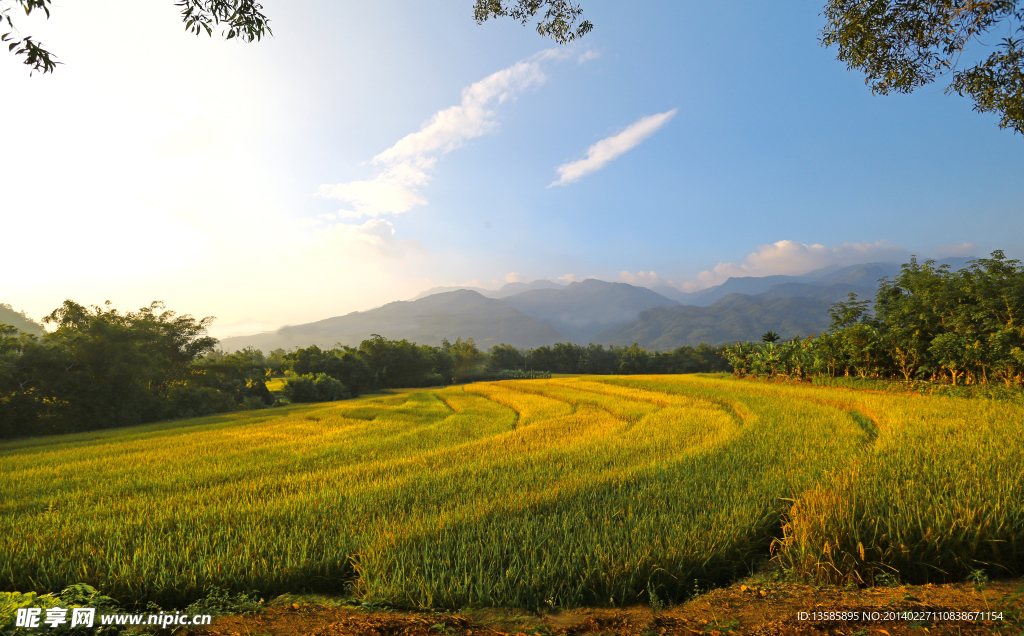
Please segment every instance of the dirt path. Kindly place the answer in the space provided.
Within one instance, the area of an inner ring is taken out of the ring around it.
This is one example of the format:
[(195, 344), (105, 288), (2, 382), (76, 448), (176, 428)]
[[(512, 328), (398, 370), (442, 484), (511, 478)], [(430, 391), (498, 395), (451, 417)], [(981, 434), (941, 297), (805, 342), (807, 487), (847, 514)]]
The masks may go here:
[[(180, 636), (471, 636), (621, 635), (648, 636), (705, 634), (742, 636), (797, 635), (896, 636), (908, 634), (943, 635), (1024, 634), (1024, 579), (992, 582), (980, 589), (968, 584), (859, 589), (782, 584), (759, 586), (741, 584), (709, 592), (682, 605), (666, 608), (656, 615), (648, 605), (618, 609), (590, 608), (550, 612), (540, 615), (521, 610), (499, 608), (470, 610), (459, 613), (368, 611), (335, 605), (328, 599), (304, 600), (283, 597), (272, 602), (257, 615), (220, 617), (208, 628), (186, 632)], [(950, 612), (995, 612), (993, 618), (944, 619), (935, 615)], [(829, 618), (819, 614), (831, 612), (857, 613), (857, 619)]]

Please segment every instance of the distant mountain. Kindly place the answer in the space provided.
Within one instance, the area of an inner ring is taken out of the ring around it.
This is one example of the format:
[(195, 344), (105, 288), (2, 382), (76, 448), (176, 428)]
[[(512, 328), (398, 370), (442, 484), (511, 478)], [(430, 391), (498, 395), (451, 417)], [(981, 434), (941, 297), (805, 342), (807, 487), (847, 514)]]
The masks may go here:
[(496, 291), (490, 292), (489, 297), (499, 299), (522, 293), (528, 291), (540, 289), (563, 289), (567, 286), (547, 280), (536, 280), (529, 283), (515, 282), (506, 284)]
[(755, 295), (758, 298), (767, 299), (787, 297), (805, 297), (823, 300), (833, 303), (840, 301), (846, 301), (850, 292), (856, 293), (860, 299), (873, 299), (877, 288), (839, 283), (828, 285), (792, 282), (772, 286), (767, 290)]
[(477, 287), (465, 286), (434, 287), (418, 294), (409, 300), (418, 300), (432, 295), (459, 290), (469, 290), (474, 291), (486, 297), (498, 299), (535, 289), (560, 289), (566, 286), (547, 280), (536, 280), (529, 283), (515, 282), (506, 284), (497, 290), (489, 290)]
[[(774, 330), (785, 338), (823, 332), (829, 325), (828, 310), (834, 302), (845, 300), (851, 291), (867, 301), (873, 299), (880, 278), (898, 275), (901, 266), (893, 263), (869, 263), (843, 267), (831, 266), (800, 276), (731, 277), (720, 285), (689, 294), (664, 285), (655, 289), (589, 279), (564, 286), (548, 280), (507, 284), (496, 290), (433, 287), (409, 301), (396, 302), (371, 310), (260, 334), (227, 338), (220, 343), (228, 351), (251, 345), (265, 351), (316, 344), (327, 348), (339, 343), (354, 346), (375, 333), (394, 339), (408, 339), (421, 344), (439, 345), (442, 339), (473, 338), (483, 350), (501, 342), (528, 349), (561, 341), (625, 345), (636, 343), (662, 350), (686, 344), (718, 344), (757, 339), (767, 330)], [(971, 259), (957, 256), (937, 262), (959, 270)]]
[(901, 270), (901, 265), (894, 263), (867, 263), (842, 268), (820, 274), (812, 272), (801, 278), (821, 284), (845, 284), (862, 286), (877, 289), (878, 282), (883, 278), (897, 276)]
[(45, 333), (44, 327), (25, 315), (24, 312), (16, 312), (10, 304), (0, 303), (0, 324), (5, 324), (10, 325), (24, 332), (40, 336)]
[(804, 282), (804, 278), (797, 276), (774, 275), (762, 277), (730, 277), (724, 283), (695, 292), (678, 292), (671, 297), (683, 305), (708, 306), (731, 294), (738, 293), (751, 295), (764, 292), (776, 285), (791, 282)]
[(732, 294), (707, 307), (687, 306), (662, 307), (643, 312), (635, 322), (609, 328), (597, 335), (595, 342), (625, 346), (635, 342), (649, 348), (663, 351), (686, 345), (696, 346), (702, 342), (715, 345), (757, 340), (768, 330), (773, 330), (785, 339), (798, 335), (805, 336), (827, 330), (830, 320), (827, 312), (832, 303), (827, 300), (799, 296), (771, 298), (741, 294)]
[(641, 312), (653, 308), (679, 304), (649, 289), (622, 283), (611, 283), (594, 279), (587, 280), (572, 283), (561, 289), (536, 289), (504, 298), (500, 301), (523, 313), (553, 326), (573, 342), (587, 345), (601, 331), (611, 326), (635, 320)]
[(648, 288), (658, 293), (658, 294), (682, 304), (686, 304), (691, 294), (667, 285), (659, 285)]
[(279, 348), (304, 347), (315, 344), (323, 348), (331, 348), (337, 343), (355, 347), (374, 333), (390, 339), (407, 339), (420, 344), (439, 345), (444, 337), (453, 342), (460, 337), (464, 339), (472, 337), (481, 349), (485, 350), (497, 344), (505, 343), (526, 349), (565, 340), (565, 336), (549, 324), (545, 324), (498, 301), (469, 290), (458, 290), (433, 295), (418, 300), (394, 302), (372, 310), (345, 315), (302, 325), (285, 327), (275, 332), (223, 339), (220, 346), (228, 352), (251, 346), (267, 352)]
[[(656, 292), (685, 305), (708, 306), (733, 293), (756, 295), (766, 294), (772, 297), (793, 296), (803, 295), (818, 298), (833, 298), (845, 301), (848, 292), (853, 291), (863, 299), (873, 299), (880, 278), (896, 276), (901, 270), (901, 264), (876, 262), (846, 266), (830, 266), (798, 276), (778, 275), (759, 277), (730, 277), (722, 284), (694, 292), (684, 292), (665, 285), (652, 288)], [(938, 265), (948, 264), (955, 270), (965, 267), (973, 257), (952, 257), (936, 261)], [(827, 292), (812, 292), (812, 286), (832, 288)], [(844, 285), (848, 287), (845, 292), (839, 287)], [(793, 286), (796, 282), (803, 286)]]
[(409, 299), (409, 301), (414, 301), (434, 295), (444, 293), (449, 293), (453, 291), (464, 290), (474, 291), (488, 298), (494, 291), (476, 287), (464, 286), (442, 286), (428, 289)]

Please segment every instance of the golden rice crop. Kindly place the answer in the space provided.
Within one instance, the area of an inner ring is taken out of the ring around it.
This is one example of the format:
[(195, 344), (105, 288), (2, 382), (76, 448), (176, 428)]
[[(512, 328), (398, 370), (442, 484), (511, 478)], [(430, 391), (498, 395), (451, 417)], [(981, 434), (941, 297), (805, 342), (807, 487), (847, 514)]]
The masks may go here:
[(588, 376), (401, 391), (340, 402), (233, 414), (117, 430), (3, 443), (0, 452), (0, 585), (9, 590), (52, 591), (83, 581), (125, 600), (184, 603), (215, 587), (263, 592), (352, 590), (363, 597), (423, 606), (620, 604), (643, 600), (649, 588), (676, 599), (698, 585), (728, 581), (775, 551), (785, 568), (830, 580), (868, 579), (885, 570), (915, 580), (955, 578), (980, 567), (993, 574), (1021, 572), (1024, 552), (1024, 408), (989, 402), (761, 384), (715, 376)]

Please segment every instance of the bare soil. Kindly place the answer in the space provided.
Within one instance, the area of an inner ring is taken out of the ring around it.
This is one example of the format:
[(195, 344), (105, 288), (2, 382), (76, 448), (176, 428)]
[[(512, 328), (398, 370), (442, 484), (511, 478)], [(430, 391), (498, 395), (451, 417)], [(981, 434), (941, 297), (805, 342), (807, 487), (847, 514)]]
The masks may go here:
[[(995, 581), (980, 587), (970, 584), (881, 587), (862, 589), (780, 583), (752, 584), (751, 580), (705, 593), (681, 605), (672, 606), (655, 613), (649, 605), (620, 608), (586, 608), (539, 613), (507, 608), (472, 609), (459, 612), (364, 610), (339, 605), (329, 599), (285, 596), (274, 600), (254, 615), (219, 617), (208, 627), (178, 634), (184, 636), (482, 636), (610, 635), (651, 636), (705, 634), (712, 636), (829, 635), (859, 636), (946, 635), (1024, 634), (1024, 579)], [(1003, 619), (950, 620), (933, 616), (940, 612), (1002, 612)], [(816, 612), (858, 612), (857, 620), (815, 616)], [(878, 618), (864, 618), (864, 612), (878, 613)], [(899, 616), (908, 611), (917, 616)]]

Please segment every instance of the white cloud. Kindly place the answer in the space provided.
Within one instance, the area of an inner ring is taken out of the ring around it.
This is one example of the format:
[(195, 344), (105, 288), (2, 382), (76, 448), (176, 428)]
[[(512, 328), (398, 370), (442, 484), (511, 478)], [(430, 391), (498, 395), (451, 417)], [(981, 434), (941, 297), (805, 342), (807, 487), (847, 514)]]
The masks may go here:
[(567, 274), (556, 278), (556, 280), (567, 284), (575, 282), (579, 282), (584, 279), (573, 274)]
[(598, 142), (588, 148), (587, 156), (583, 159), (561, 165), (556, 168), (560, 178), (548, 186), (566, 185), (600, 169), (610, 162), (641, 143), (664, 125), (677, 113), (677, 108), (666, 112), (642, 118), (619, 133)]
[(460, 147), (467, 141), (496, 131), (499, 126), (493, 107), (515, 97), (527, 89), (543, 83), (547, 78), (542, 69), (542, 62), (567, 55), (559, 49), (549, 49), (536, 54), (464, 88), (460, 104), (439, 111), (416, 132), (407, 135), (372, 159), (379, 172), (371, 179), (338, 184), (320, 185), (317, 195), (340, 200), (353, 207), (339, 212), (342, 217), (361, 217), (403, 213), (429, 202), (418, 190), (429, 184), (431, 177), (427, 171), (435, 167), (437, 155), (448, 153)]
[(419, 241), (399, 239), (395, 237), (395, 229), (391, 222), (381, 219), (368, 219), (362, 225), (338, 223), (329, 228), (316, 231), (313, 240), (308, 248), (314, 250), (314, 258), (319, 256), (325, 260), (342, 260), (350, 262), (362, 258), (368, 258), (376, 260), (400, 260), (412, 253), (424, 251)]
[(784, 240), (760, 246), (745, 258), (745, 262), (738, 264), (730, 262), (720, 263), (710, 270), (703, 271), (698, 276), (700, 287), (706, 287), (718, 284), (730, 277), (783, 275), (798, 275), (832, 265), (841, 266), (877, 261), (900, 262), (909, 255), (908, 250), (891, 245), (883, 241), (874, 242), (846, 243), (830, 247), (819, 244), (806, 244), (790, 240)]
[(977, 256), (978, 248), (974, 244), (966, 242), (960, 245), (940, 246), (936, 249), (940, 257), (963, 256)]
[(329, 185), (321, 185), (318, 191), (319, 196), (337, 199), (353, 205), (354, 210), (340, 210), (337, 216), (346, 218), (401, 213), (406, 212), (418, 205), (424, 205), (428, 202), (417, 191), (398, 182), (391, 181), (382, 175), (370, 181), (357, 181), (341, 184)]
[(648, 272), (640, 271), (635, 274), (627, 271), (622, 271), (619, 275), (625, 282), (634, 285), (650, 287), (665, 284), (656, 273), (652, 271)]
[(509, 283), (522, 282), (526, 282), (526, 278), (522, 274), (515, 272), (509, 272), (504, 277), (505, 282)]

